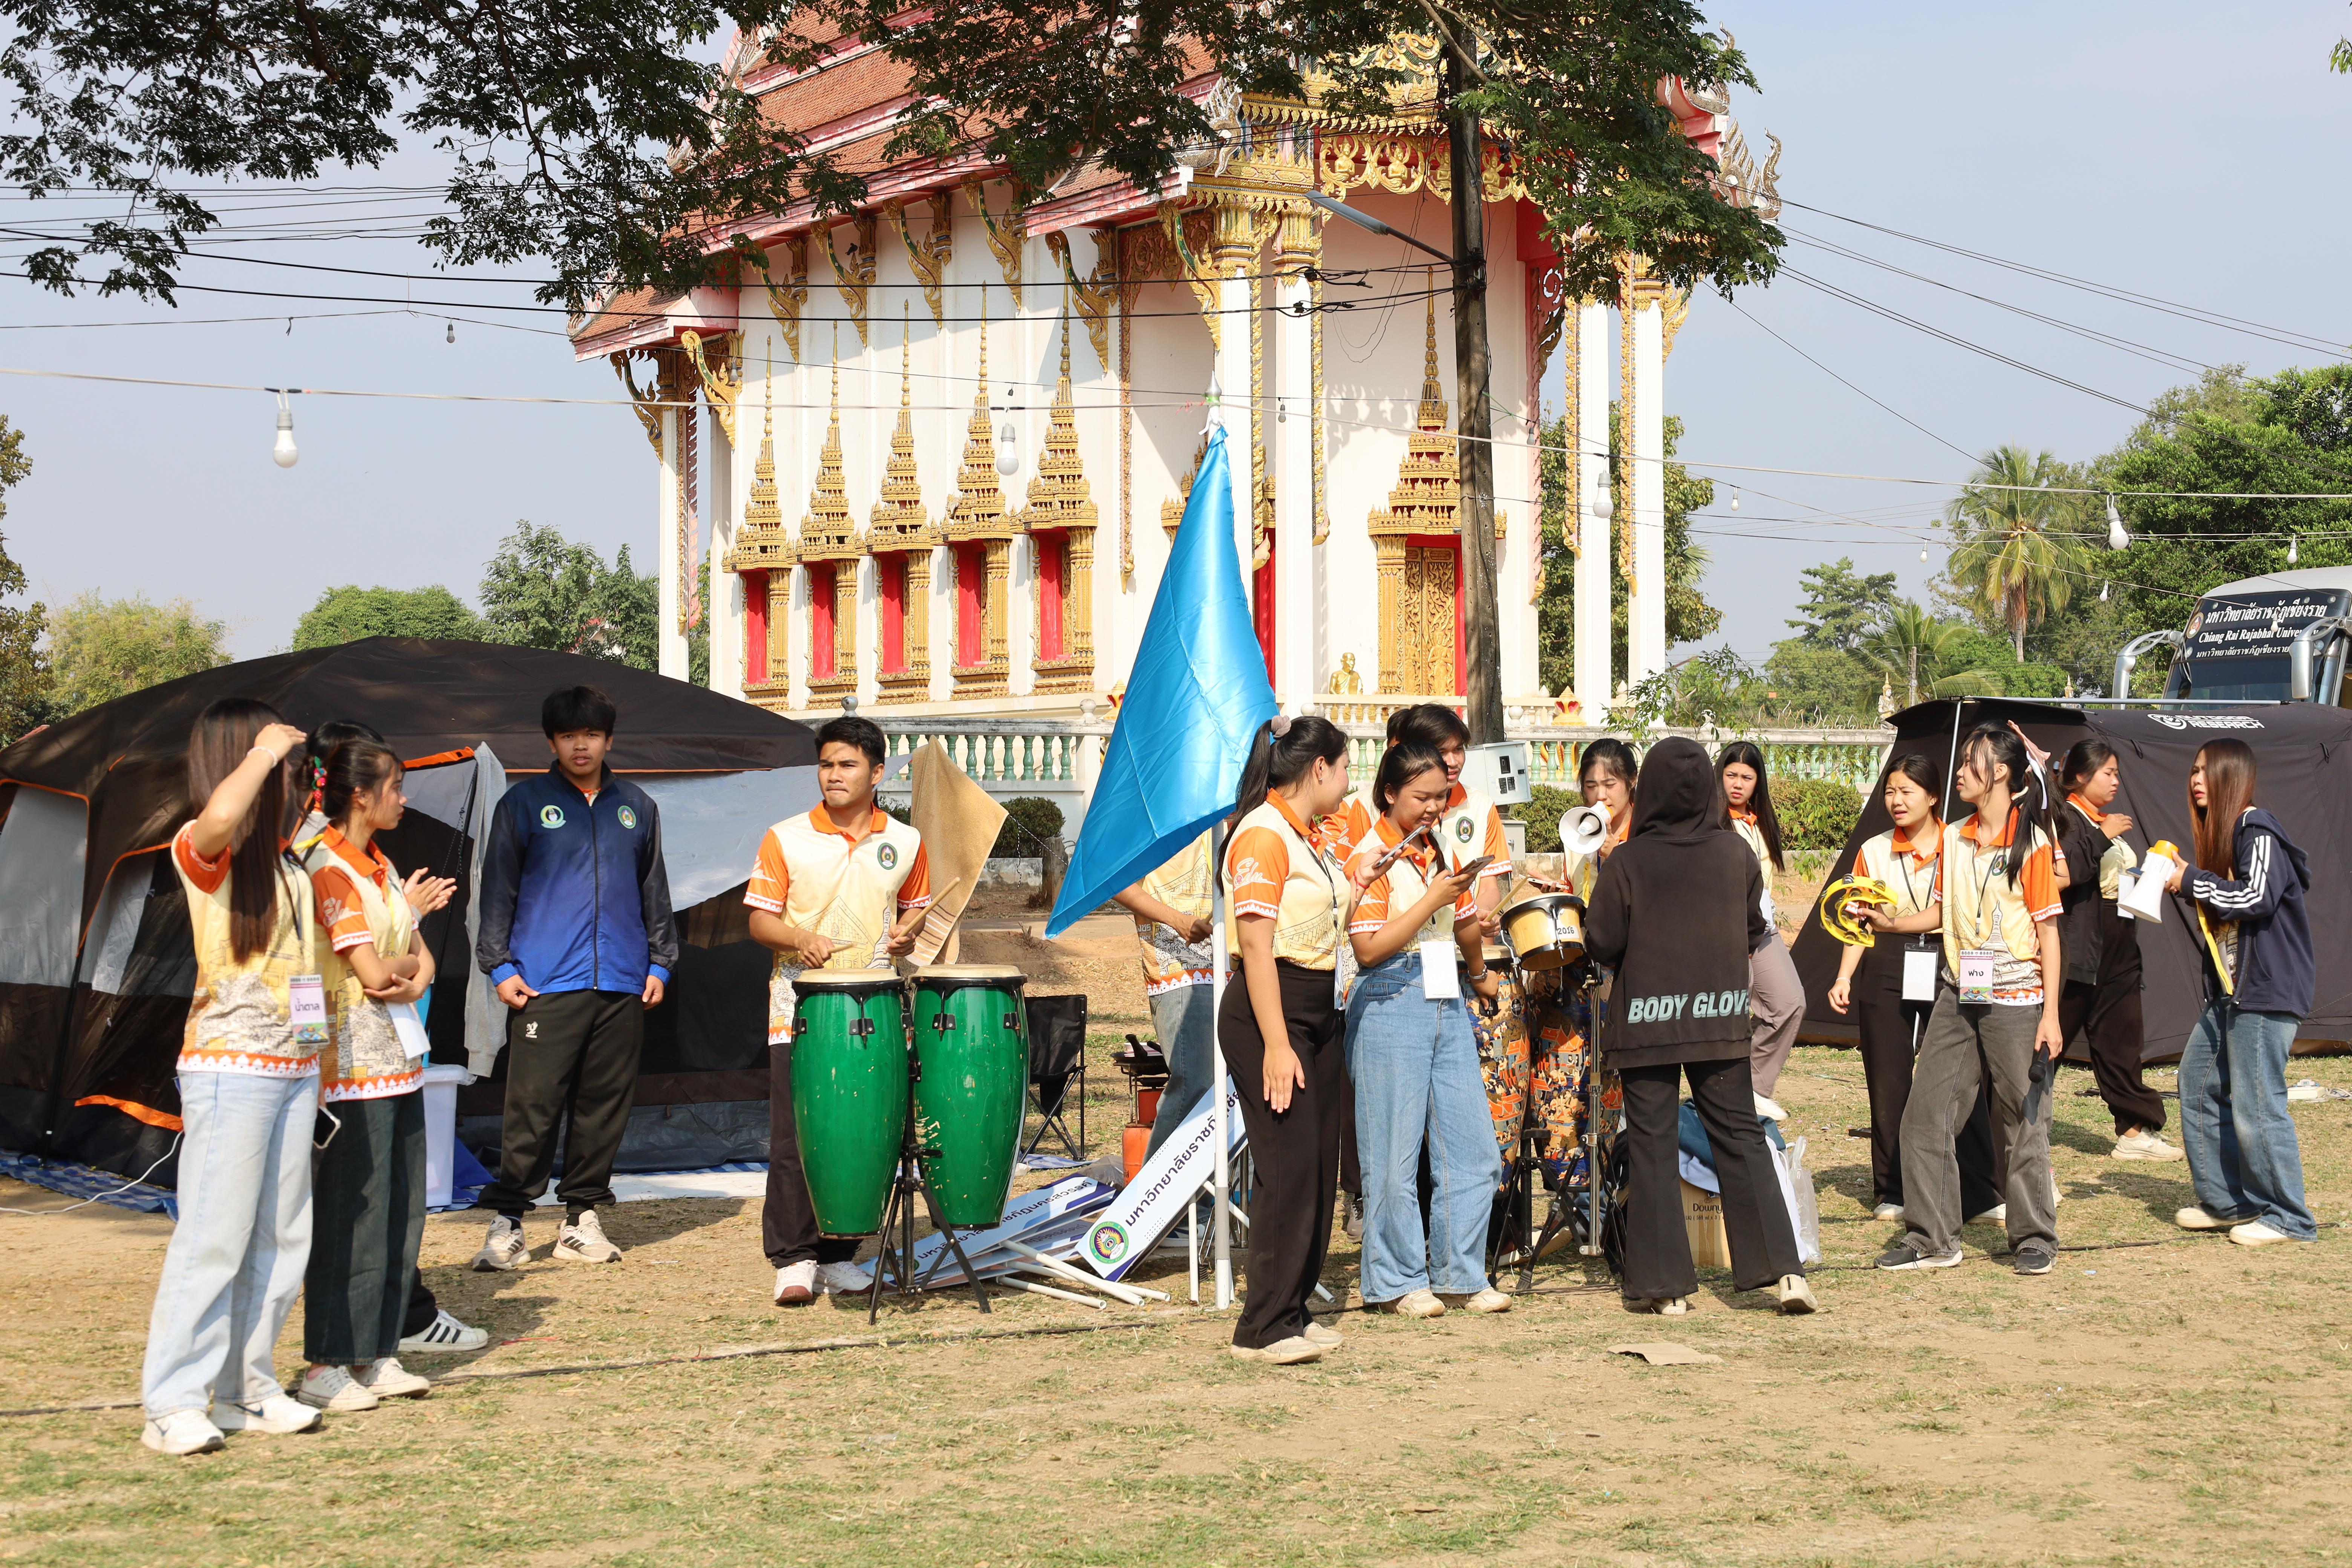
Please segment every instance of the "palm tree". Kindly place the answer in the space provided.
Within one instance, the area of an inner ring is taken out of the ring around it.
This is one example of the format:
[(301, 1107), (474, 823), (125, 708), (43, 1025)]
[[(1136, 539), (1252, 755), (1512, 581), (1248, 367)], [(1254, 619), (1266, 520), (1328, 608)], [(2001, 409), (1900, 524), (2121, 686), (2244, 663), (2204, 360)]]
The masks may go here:
[(2047, 493), (2046, 487), (2066, 483), (2073, 474), (2050, 453), (2028, 454), (2022, 447), (2006, 444), (1985, 456), (1966, 489), (1946, 509), (1946, 519), (1958, 541), (1948, 567), (1953, 581), (1971, 593), (2009, 629), (2017, 658), (2024, 662), (2024, 637), (2029, 626), (2050, 612), (2065, 608), (2082, 570), (2083, 547), (2069, 532), (2084, 513), (2079, 496)]
[(1938, 621), (1916, 602), (1902, 601), (1891, 611), (1882, 627), (1864, 642), (1860, 651), (1871, 663), (1893, 675), (1903, 675), (1906, 683), (1906, 706), (1918, 702), (1923, 696), (1999, 695), (2004, 689), (1996, 672), (1963, 668), (1959, 645), (1969, 633), (1957, 623)]

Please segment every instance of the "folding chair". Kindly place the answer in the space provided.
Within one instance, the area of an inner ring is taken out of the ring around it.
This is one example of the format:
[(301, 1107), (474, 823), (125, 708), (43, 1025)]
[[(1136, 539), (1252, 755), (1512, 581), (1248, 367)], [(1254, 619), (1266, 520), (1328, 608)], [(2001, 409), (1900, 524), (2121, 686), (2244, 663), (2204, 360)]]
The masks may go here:
[[(1086, 1052), (1087, 998), (1085, 994), (1034, 996), (1025, 998), (1026, 1020), (1030, 1036), (1029, 1089), (1032, 1105), (1041, 1119), (1035, 1133), (1023, 1147), (1024, 1157), (1034, 1152), (1049, 1131), (1059, 1137), (1071, 1159), (1084, 1159), (1086, 1147)], [(1066, 1119), (1072, 1079), (1076, 1080), (1078, 1131), (1074, 1141)]]

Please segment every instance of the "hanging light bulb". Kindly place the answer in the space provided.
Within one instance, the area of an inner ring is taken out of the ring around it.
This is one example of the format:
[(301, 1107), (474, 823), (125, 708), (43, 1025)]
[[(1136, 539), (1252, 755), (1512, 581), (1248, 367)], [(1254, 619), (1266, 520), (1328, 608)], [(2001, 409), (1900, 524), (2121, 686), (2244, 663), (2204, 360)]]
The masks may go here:
[(1920, 554), (1920, 559), (1923, 563), (1927, 563), (1930, 558), (1928, 548), (1923, 545)]
[(2299, 557), (2299, 540), (2297, 536), (2291, 535), (2286, 555), (2286, 561), (2290, 567), (2297, 563)]
[(1613, 505), (1608, 488), (1604, 486), (1595, 489), (1589, 510), (1594, 520), (1605, 522), (1612, 519)]
[(1728, 510), (1735, 511), (1738, 510), (1740, 503), (1738, 494), (1735, 491), (1728, 500)]
[(2108, 602), (2110, 597), (2111, 582), (2103, 582), (2102, 589), (2099, 598), (2102, 603)]
[(292, 420), (286, 393), (279, 392), (276, 426), (276, 436), (272, 451), (273, 460), (281, 468), (290, 468), (299, 461), (299, 453), (292, 432)]
[(1020, 465), (1016, 428), (1008, 419), (1002, 426), (999, 435), (999, 453), (996, 466), (1000, 474), (1009, 478), (1018, 471)]
[(1276, 421), (1278, 425), (1286, 423), (1286, 405), (1282, 398), (1276, 397)]
[(446, 332), (445, 338), (446, 342), (454, 344), (455, 340), (454, 328), (454, 321), (446, 323)]
[(2131, 543), (2131, 537), (2126, 529), (2120, 517), (2114, 497), (2110, 494), (2105, 499), (2106, 516), (2109, 527), (2108, 542), (2110, 550), (2123, 550)]

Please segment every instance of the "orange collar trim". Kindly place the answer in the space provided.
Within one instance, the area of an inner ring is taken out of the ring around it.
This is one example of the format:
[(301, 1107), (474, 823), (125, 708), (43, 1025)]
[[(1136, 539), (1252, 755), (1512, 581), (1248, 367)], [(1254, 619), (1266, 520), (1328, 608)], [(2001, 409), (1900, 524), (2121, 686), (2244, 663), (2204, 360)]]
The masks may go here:
[(322, 834), (321, 842), (352, 868), (372, 879), (381, 888), (388, 887), (392, 872), (390, 862), (371, 840), (363, 852), (342, 834), (338, 826), (330, 824)]
[(2020, 814), (2019, 809), (2012, 805), (1999, 834), (1988, 840), (1980, 833), (1981, 818), (1974, 816), (1961, 826), (1960, 833), (1982, 848), (1996, 848), (2008, 847), (2013, 842)]
[(1929, 837), (1924, 852), (1909, 839), (1904, 829), (1898, 826), (1891, 830), (1890, 847), (1895, 853), (1910, 855), (1915, 865), (1921, 867), (1933, 863), (1940, 853), (1940, 829)]
[(873, 808), (863, 833), (835, 826), (823, 804), (811, 810), (810, 822), (814, 831), (841, 837), (854, 845), (883, 830), (887, 820), (887, 814), (877, 805)]
[(2081, 811), (2094, 826), (2104, 824), (2106, 814), (2090, 804), (2079, 794), (2070, 792), (2067, 797), (2069, 803)]

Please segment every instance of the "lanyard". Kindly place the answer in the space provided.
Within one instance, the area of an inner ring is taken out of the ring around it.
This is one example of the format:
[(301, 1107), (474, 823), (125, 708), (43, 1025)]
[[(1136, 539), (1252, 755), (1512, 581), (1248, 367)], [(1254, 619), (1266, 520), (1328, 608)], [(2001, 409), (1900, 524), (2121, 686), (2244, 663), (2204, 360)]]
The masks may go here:
[[(2006, 869), (1998, 858), (1983, 856), (1980, 852), (1972, 852), (1971, 876), (1975, 873), (1974, 859), (1989, 860), (1988, 870), (1977, 879), (1975, 917), (1967, 932), (1956, 931), (1965, 948), (1975, 949), (1985, 938), (2000, 936), (1998, 920), (1987, 910), (1990, 882)], [(2012, 832), (2012, 842), (2001, 848), (2011, 850), (2018, 849)]]

